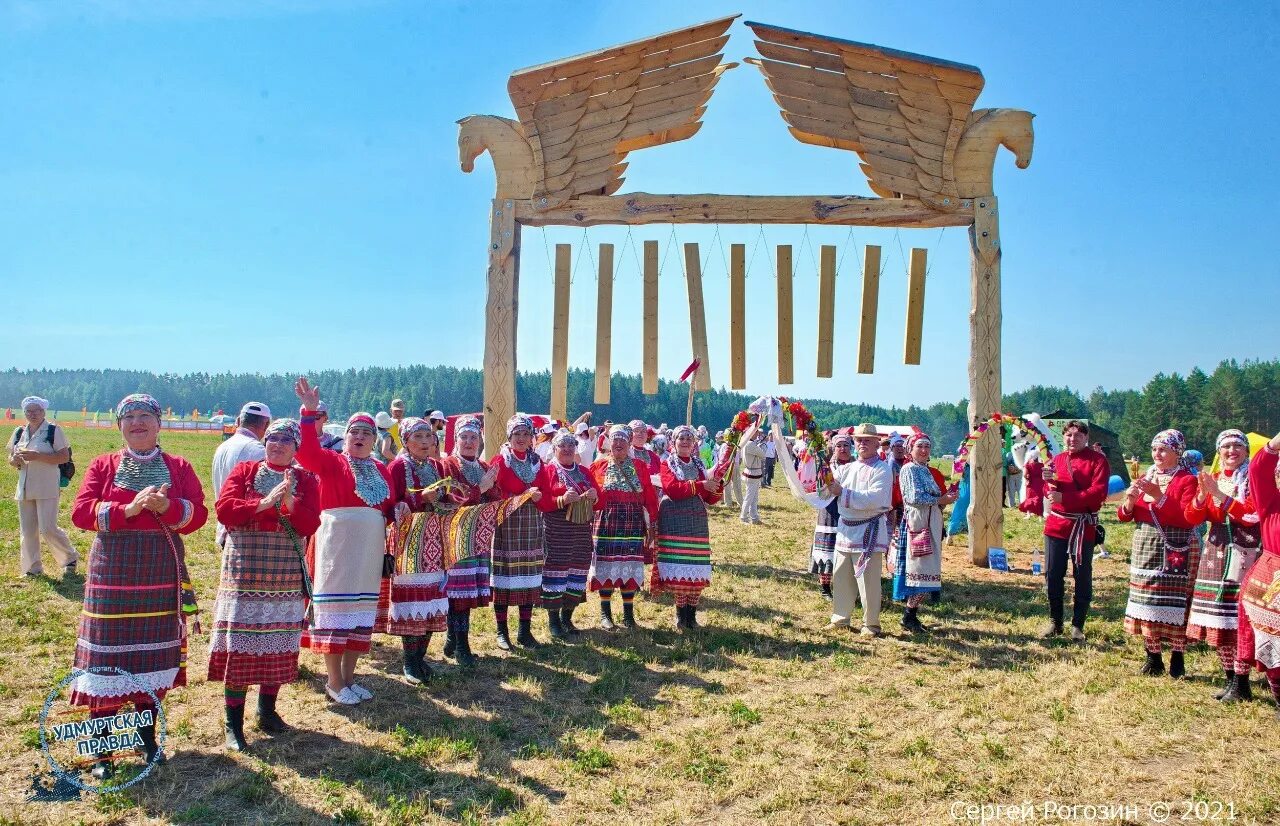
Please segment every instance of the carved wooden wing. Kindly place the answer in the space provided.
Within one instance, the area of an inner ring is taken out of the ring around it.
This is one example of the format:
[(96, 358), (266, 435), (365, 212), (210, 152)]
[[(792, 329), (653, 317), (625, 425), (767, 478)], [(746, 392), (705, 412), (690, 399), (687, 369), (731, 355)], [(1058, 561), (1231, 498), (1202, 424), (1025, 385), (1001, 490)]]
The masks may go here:
[(700, 130), (701, 117), (721, 73), (734, 64), (722, 65), (722, 50), (735, 15), (618, 46), (517, 71), (509, 78), (508, 91), (533, 152), (537, 185), (532, 199), (537, 208), (552, 208), (583, 194), (612, 194), (622, 186), (628, 151), (686, 139)]
[(857, 152), (873, 192), (884, 197), (916, 197), (941, 209), (953, 209), (958, 204), (952, 163), (973, 105), (985, 82), (977, 67), (885, 48), (747, 21), (758, 38), (756, 45), (762, 58), (747, 61), (759, 67), (793, 135), (802, 142)]

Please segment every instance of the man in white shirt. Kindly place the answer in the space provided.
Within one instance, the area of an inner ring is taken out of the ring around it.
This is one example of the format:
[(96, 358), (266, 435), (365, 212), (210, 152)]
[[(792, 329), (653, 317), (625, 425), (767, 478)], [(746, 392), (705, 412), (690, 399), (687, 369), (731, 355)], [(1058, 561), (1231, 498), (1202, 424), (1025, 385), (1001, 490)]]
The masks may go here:
[(777, 447), (771, 436), (767, 436), (763, 446), (765, 461), (764, 473), (762, 481), (762, 487), (771, 488), (777, 460)]
[[(271, 412), (266, 404), (259, 402), (248, 402), (242, 407), (237, 422), (237, 431), (219, 446), (214, 453), (212, 470), (213, 492), (212, 498), (216, 499), (233, 468), (242, 461), (256, 461), (265, 458), (266, 452), (262, 440), (271, 420)], [(221, 524), (216, 524), (216, 542), (221, 546), (226, 532)]]
[(585, 466), (591, 465), (596, 460), (596, 439), (591, 427), (584, 421), (578, 421), (575, 426), (575, 435), (578, 441), (578, 462)]
[(761, 524), (758, 510), (759, 494), (765, 468), (765, 453), (763, 447), (765, 435), (763, 431), (764, 419), (763, 414), (759, 420), (748, 427), (741, 438), (739, 451), (742, 459), (741, 473), (745, 489), (740, 516), (742, 522), (750, 524)]
[(55, 560), (63, 569), (65, 575), (74, 575), (79, 557), (66, 532), (57, 524), (61, 477), (59, 465), (70, 460), (69, 443), (65, 433), (45, 417), (49, 402), (41, 397), (29, 396), (22, 400), (22, 406), (27, 422), (26, 426), (17, 428), (9, 441), (8, 462), (19, 471), (15, 498), (18, 507), (20, 534), (20, 566), (22, 575), (31, 577), (40, 576), (43, 572), (40, 548), (41, 539), (50, 546)]
[(880, 438), (873, 424), (858, 424), (853, 433), (857, 456), (855, 461), (833, 467), (834, 482), (828, 492), (837, 498), (839, 513), (832, 577), (833, 607), (829, 629), (849, 628), (856, 595), (863, 608), (862, 636), (880, 637), (881, 577), (883, 554), (887, 551), (890, 538), (886, 516), (892, 505), (892, 482), (888, 462), (879, 458), (878, 451)]

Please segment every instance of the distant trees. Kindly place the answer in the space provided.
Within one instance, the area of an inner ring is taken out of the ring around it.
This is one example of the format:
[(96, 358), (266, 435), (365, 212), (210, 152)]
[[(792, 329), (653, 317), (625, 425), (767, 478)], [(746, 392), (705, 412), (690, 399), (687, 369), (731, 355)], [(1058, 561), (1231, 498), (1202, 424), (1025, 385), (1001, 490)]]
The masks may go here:
[[(1210, 452), (1216, 432), (1231, 426), (1272, 435), (1280, 427), (1280, 361), (1224, 361), (1208, 374), (1197, 368), (1186, 376), (1157, 374), (1140, 390), (1095, 390), (1086, 398), (1070, 388), (1038, 385), (1004, 396), (1003, 411), (1019, 413), (1064, 410), (1068, 415), (1088, 418), (1119, 434), (1123, 452), (1145, 455), (1152, 434), (1170, 426), (1183, 430), (1192, 446)], [(239, 373), (174, 375), (120, 370), (9, 370), (0, 372), (0, 401), (14, 407), (24, 395), (37, 394), (50, 398), (54, 409), (105, 411), (130, 392), (148, 392), (179, 414), (198, 409), (205, 415), (220, 408), (234, 415), (247, 400), (265, 401), (278, 415), (297, 410), (292, 390), (293, 375)], [(402, 398), (412, 416), (439, 408), (448, 414), (481, 410), (483, 402), (482, 372), (476, 369), (416, 365), (311, 372), (336, 419), (359, 410), (386, 410), (392, 398)], [(638, 375), (616, 375), (612, 377), (610, 405), (594, 405), (594, 372), (571, 369), (567, 386), (570, 418), (592, 409), (596, 423), (641, 418), (648, 422), (674, 424), (684, 421), (687, 385), (662, 380), (657, 395), (644, 396)], [(969, 431), (965, 400), (904, 408), (803, 399), (823, 427), (839, 427), (864, 421), (921, 426), (947, 451)], [(695, 396), (694, 420), (713, 430), (723, 427), (754, 398), (746, 394), (714, 389)], [(550, 373), (520, 373), (516, 387), (522, 410), (544, 413), (549, 407)]]

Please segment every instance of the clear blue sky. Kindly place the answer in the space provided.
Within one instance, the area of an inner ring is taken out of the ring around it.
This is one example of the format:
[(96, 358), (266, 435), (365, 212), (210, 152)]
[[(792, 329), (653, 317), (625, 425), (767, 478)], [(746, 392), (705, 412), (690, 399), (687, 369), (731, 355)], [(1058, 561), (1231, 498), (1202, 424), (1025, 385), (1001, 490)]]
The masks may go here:
[[(490, 164), (482, 157), (469, 177), (458, 169), (455, 119), (471, 113), (513, 115), (504, 87), (511, 70), (739, 11), (751, 19), (977, 64), (987, 79), (978, 106), (1009, 106), (1037, 112), (1035, 161), (1023, 172), (1003, 150), (995, 165), (1004, 243), (1004, 386), (1138, 387), (1155, 372), (1210, 367), (1225, 358), (1273, 358), (1280, 335), (1280, 275), (1273, 250), (1276, 222), (1280, 12), (1268, 4), (789, 3), (456, 3), (271, 0), (1, 0), (0, 10), (0, 276), (11, 312), (0, 330), (0, 366), (128, 368), (162, 371), (286, 371), (400, 363), (481, 366)], [(749, 390), (776, 393), (773, 244), (797, 245), (795, 396), (890, 404), (951, 400), (966, 396), (968, 265), (965, 232), (855, 230), (766, 227), (749, 275)], [(695, 139), (631, 154), (625, 190), (759, 194), (870, 193), (851, 153), (801, 145), (789, 136), (757, 70), (744, 65), (723, 77)], [(626, 230), (602, 228), (588, 232), (526, 229), (522, 262), (520, 368), (550, 367), (550, 281), (547, 250), (569, 240), (580, 257), (571, 310), (571, 365), (594, 365), (595, 244), (626, 244)], [(714, 384), (728, 385), (727, 279), (723, 259), (731, 242), (758, 243), (758, 227), (682, 228), (678, 241), (702, 241)], [(814, 379), (816, 271), (807, 244), (839, 243), (836, 379)], [(876, 374), (855, 374), (859, 261), (866, 242), (885, 247)], [(688, 315), (679, 249), (671, 249), (661, 280), (661, 372), (673, 379), (689, 359)], [(922, 367), (901, 364), (905, 276), (898, 243), (931, 251)], [(629, 248), (619, 260), (614, 329), (615, 371), (638, 373), (640, 274)], [(726, 51), (732, 61), (754, 53), (750, 31), (738, 23)], [(634, 242), (672, 240), (669, 226), (634, 230)]]

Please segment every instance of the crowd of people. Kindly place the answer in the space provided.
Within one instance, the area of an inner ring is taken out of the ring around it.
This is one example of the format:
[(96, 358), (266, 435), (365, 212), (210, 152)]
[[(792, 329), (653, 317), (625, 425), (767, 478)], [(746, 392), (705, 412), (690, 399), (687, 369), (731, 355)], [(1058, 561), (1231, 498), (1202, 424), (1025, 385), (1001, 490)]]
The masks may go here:
[[(827, 468), (761, 413), (737, 440), (686, 425), (651, 427), (641, 420), (592, 426), (589, 414), (567, 425), (518, 414), (505, 423), (506, 442), (484, 453), (482, 422), (466, 415), (451, 420), (447, 450), (443, 412), (408, 417), (397, 399), (389, 413), (351, 415), (339, 438), (325, 431), (329, 410), (304, 377), (295, 384), (300, 416), (274, 419), (267, 405), (250, 401), (214, 456), (211, 476), (222, 568), (212, 619), (208, 679), (224, 684), (226, 748), (243, 751), (246, 696), (256, 686), (258, 728), (272, 734), (289, 729), (275, 708), (280, 689), (297, 679), (300, 648), (323, 655), (327, 698), (345, 707), (374, 699), (356, 672), (376, 633), (401, 638), (403, 680), (418, 685), (432, 678), (426, 655), (432, 636), (444, 632), (443, 654), (465, 669), (476, 663), (470, 644), (471, 613), (492, 606), (498, 649), (539, 648), (533, 612), (543, 610), (550, 638), (568, 644), (580, 633), (574, 613), (595, 592), (601, 629), (638, 628), (633, 602), (642, 590), (672, 596), (675, 629), (683, 633), (699, 628), (699, 598), (712, 579), (708, 508), (724, 502), (747, 524), (760, 524), (759, 492), (781, 468), (793, 493), (816, 510), (810, 569), (832, 607), (827, 630), (881, 636), (882, 574), (887, 567), (906, 633), (927, 634), (918, 612), (942, 591), (945, 509), (965, 495), (931, 465), (934, 445), (918, 428), (906, 439), (864, 424), (829, 434)], [(1280, 703), (1280, 565), (1279, 434), (1250, 460), (1248, 440), (1240, 430), (1226, 430), (1216, 439), (1220, 470), (1191, 473), (1183, 434), (1166, 429), (1151, 441), (1152, 464), (1119, 497), (1117, 518), (1135, 523), (1125, 630), (1143, 639), (1146, 675), (1164, 675), (1183, 677), (1187, 641), (1201, 641), (1217, 650), (1224, 671), (1223, 702), (1251, 699), (1250, 675), (1256, 668)], [(208, 519), (205, 489), (192, 464), (160, 447), (161, 407), (150, 395), (133, 394), (114, 410), (124, 447), (88, 463), (72, 509), (72, 524), (92, 534), (70, 701), (101, 718), (130, 703), (140, 712), (186, 681), (188, 635), (201, 631), (182, 541)], [(1049, 637), (1065, 633), (1065, 573), (1075, 580), (1069, 636), (1082, 642), (1092, 599), (1092, 561), (1109, 480), (1107, 459), (1089, 443), (1087, 422), (1067, 423), (1061, 452), (1036, 464), (1030, 511), (1042, 512)], [(80, 559), (56, 520), (60, 480), (70, 456), (66, 435), (45, 419), (46, 400), (29, 396), (8, 453), (19, 477), (22, 573), (39, 575), (42, 538), (69, 575)], [(154, 725), (139, 731), (148, 760), (158, 756)], [(99, 778), (111, 773), (111, 755), (101, 754), (92, 769)]]

